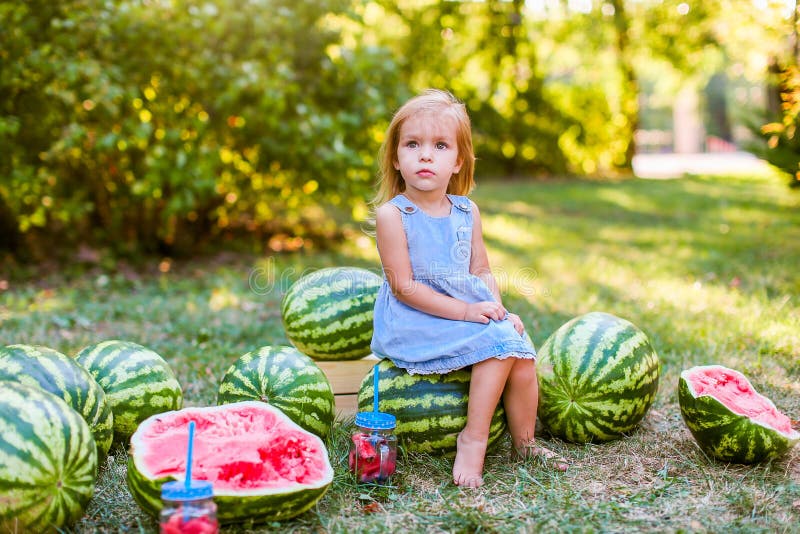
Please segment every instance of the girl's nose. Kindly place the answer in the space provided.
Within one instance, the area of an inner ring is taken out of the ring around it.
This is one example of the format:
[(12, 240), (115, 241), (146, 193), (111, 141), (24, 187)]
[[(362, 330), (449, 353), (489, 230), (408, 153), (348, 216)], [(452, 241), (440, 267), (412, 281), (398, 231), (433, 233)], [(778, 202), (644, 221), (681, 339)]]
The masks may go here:
[(420, 152), (420, 160), (423, 161), (432, 161), (432, 153), (430, 149), (428, 148), (423, 148)]

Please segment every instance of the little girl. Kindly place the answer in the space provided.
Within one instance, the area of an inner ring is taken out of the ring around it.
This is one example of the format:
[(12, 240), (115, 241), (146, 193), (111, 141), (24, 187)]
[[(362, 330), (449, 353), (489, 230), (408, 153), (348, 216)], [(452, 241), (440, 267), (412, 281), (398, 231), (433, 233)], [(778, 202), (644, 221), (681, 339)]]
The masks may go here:
[[(458, 436), (453, 472), (454, 484), (476, 488), (483, 484), (482, 473), (492, 416), (502, 396), (514, 448), (521, 456), (540, 455), (553, 459), (556, 454), (533, 443), (538, 399), (534, 349), (518, 316), (506, 310), (490, 268), (477, 206), (465, 196), (474, 188), (474, 160), (470, 121), (464, 105), (447, 92), (430, 89), (407, 102), (394, 114), (381, 149), (381, 170), (375, 215), (377, 245), (385, 277), (375, 305), (372, 350), (376, 355), (387, 358), (410, 373), (445, 373), (472, 365), (466, 426)], [(562, 459), (558, 458), (558, 469), (566, 469)]]

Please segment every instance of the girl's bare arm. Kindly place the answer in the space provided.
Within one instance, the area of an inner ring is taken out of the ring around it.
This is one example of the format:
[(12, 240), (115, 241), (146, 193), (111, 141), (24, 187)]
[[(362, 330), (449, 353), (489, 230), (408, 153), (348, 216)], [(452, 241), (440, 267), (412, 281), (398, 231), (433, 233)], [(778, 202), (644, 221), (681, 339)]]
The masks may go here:
[(481, 217), (477, 206), (474, 202), (470, 201), (472, 205), (473, 223), (471, 246), (472, 251), (469, 269), (472, 274), (482, 279), (490, 289), (497, 302), (502, 305), (502, 301), (499, 289), (490, 267), (487, 250), (483, 238)]

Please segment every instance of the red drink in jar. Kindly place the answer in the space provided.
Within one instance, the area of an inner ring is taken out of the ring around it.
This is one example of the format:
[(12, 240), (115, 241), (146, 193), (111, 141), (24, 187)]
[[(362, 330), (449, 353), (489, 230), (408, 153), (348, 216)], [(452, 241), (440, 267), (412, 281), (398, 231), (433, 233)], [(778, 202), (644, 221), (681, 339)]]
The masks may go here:
[(182, 481), (174, 481), (163, 484), (161, 494), (163, 503), (163, 507), (160, 513), (160, 534), (218, 534), (218, 524), (216, 516), (216, 505), (213, 500), (213, 487), (209, 481), (199, 480), (192, 480), (188, 486)]
[(375, 483), (382, 484), (387, 482), (396, 469), (397, 447), (397, 439), (394, 433), (396, 420), (393, 415), (381, 412), (360, 412), (356, 415), (355, 422), (356, 428), (351, 437), (351, 442), (349, 458), (349, 467), (356, 477), (357, 481), (363, 483)]

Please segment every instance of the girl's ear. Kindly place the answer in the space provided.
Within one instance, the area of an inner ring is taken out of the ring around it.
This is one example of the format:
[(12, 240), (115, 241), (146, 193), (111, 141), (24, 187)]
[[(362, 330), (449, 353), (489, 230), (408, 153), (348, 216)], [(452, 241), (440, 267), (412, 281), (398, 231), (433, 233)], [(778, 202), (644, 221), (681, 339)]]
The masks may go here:
[(400, 169), (399, 162), (396, 158), (393, 161), (393, 165), (396, 171)]

